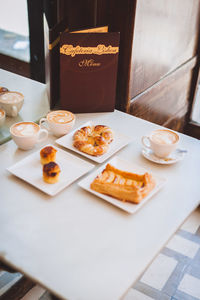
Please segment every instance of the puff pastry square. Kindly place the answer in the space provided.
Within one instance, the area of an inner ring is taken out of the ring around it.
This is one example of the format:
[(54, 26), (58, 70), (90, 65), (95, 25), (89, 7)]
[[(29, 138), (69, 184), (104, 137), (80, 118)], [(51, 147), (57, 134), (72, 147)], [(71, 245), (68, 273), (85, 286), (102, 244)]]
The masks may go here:
[(116, 168), (109, 164), (107, 164), (105, 169), (97, 176), (91, 184), (90, 188), (100, 193), (106, 194), (113, 197), (125, 202), (125, 201), (137, 204), (141, 202), (143, 198), (149, 194), (155, 186), (155, 181), (152, 176), (152, 175), (146, 172), (142, 175), (137, 174), (123, 171)]

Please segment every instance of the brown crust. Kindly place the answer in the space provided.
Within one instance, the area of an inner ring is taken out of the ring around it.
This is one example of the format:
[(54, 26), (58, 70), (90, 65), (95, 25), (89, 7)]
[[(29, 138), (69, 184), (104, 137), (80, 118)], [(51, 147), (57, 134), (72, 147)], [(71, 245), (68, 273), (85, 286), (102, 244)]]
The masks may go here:
[(135, 203), (137, 204), (141, 202), (144, 197), (146, 197), (155, 186), (155, 182), (150, 173), (146, 173), (142, 175), (128, 172), (117, 169), (109, 164), (108, 163), (106, 167), (102, 172), (102, 173), (97, 176), (91, 184), (90, 188), (98, 192), (112, 196), (120, 200)]
[(45, 182), (49, 183), (53, 183), (57, 182), (59, 178), (60, 168), (57, 163), (53, 162), (49, 162), (49, 163), (44, 165), (43, 168), (43, 178)]
[(56, 154), (57, 150), (51, 146), (48, 146), (46, 147), (42, 149), (41, 148), (40, 154), (40, 158), (41, 162), (43, 165), (48, 163), (52, 161), (55, 161), (56, 157)]
[(0, 93), (4, 93), (10, 91), (5, 87), (1, 87), (0, 85)]
[(108, 148), (108, 144), (110, 144), (113, 140), (113, 132), (108, 126), (102, 125), (97, 125), (95, 126), (86, 126), (76, 131), (73, 137), (73, 146), (77, 148), (79, 150), (90, 155), (94, 156), (98, 156), (103, 154), (107, 152)]

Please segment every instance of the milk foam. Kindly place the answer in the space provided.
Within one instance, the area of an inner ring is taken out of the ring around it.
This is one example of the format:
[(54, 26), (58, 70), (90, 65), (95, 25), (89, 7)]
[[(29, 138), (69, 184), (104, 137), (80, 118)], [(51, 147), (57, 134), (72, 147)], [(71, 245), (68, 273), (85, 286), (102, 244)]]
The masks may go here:
[(0, 96), (0, 100), (1, 102), (12, 103), (16, 103), (22, 100), (22, 95), (12, 92), (12, 93), (7, 92), (5, 93)]
[(56, 112), (51, 112), (47, 117), (47, 119), (51, 122), (62, 124), (67, 123), (73, 120), (74, 118), (73, 114), (71, 112), (65, 111), (54, 111)]
[(22, 123), (23, 124), (19, 124), (15, 126), (14, 126), (12, 130), (14, 134), (21, 136), (32, 136), (38, 131), (36, 126), (32, 124)]
[(24, 127), (25, 126), (20, 126), (16, 128), (21, 132), (21, 134), (25, 136), (32, 135), (34, 134), (35, 130), (35, 128), (31, 125), (27, 125)]
[(172, 133), (167, 131), (160, 131), (159, 133), (159, 131), (153, 134), (155, 135), (152, 136), (152, 140), (156, 143), (161, 144), (174, 144), (177, 140), (176, 135)]

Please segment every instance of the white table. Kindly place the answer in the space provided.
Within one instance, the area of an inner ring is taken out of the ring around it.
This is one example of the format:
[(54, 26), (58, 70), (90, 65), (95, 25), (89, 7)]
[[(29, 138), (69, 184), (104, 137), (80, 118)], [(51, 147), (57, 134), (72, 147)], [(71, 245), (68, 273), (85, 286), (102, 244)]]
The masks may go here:
[(7, 115), (4, 125), (0, 129), (0, 145), (6, 142), (11, 138), (10, 135), (9, 129), (11, 125), (17, 122), (24, 121), (31, 121), (38, 122), (42, 117), (46, 115), (49, 110), (49, 104), (46, 89), (46, 85), (41, 83), (19, 75), (0, 69), (0, 86), (7, 87), (10, 91), (14, 91), (21, 92), (24, 96), (24, 103), (20, 111), (16, 117), (8, 117)]
[[(76, 182), (53, 198), (46, 195), (35, 188), (8, 173), (5, 169), (41, 147), (41, 145), (28, 152), (18, 150), (15, 144), (11, 141), (1, 146), (0, 151), (1, 162), (0, 167), (1, 184), (0, 193), (0, 259), (28, 276), (57, 295), (65, 299), (98, 300), (115, 300), (121, 298), (141, 274), (182, 223), (198, 205), (200, 201), (199, 177), (200, 163), (200, 141), (181, 134), (181, 147), (189, 151), (182, 162), (169, 166), (158, 165), (146, 160), (141, 154), (141, 147), (140, 140), (142, 136), (159, 127), (154, 124), (117, 111), (111, 113), (81, 114), (77, 116), (76, 127), (89, 120), (94, 120), (102, 124), (106, 124), (135, 138), (133, 142), (117, 153), (117, 155), (131, 162), (136, 163), (167, 179), (165, 187), (161, 190), (135, 214), (131, 215), (117, 208), (95, 196), (81, 189)], [(53, 142), (54, 138), (50, 137), (49, 142)]]

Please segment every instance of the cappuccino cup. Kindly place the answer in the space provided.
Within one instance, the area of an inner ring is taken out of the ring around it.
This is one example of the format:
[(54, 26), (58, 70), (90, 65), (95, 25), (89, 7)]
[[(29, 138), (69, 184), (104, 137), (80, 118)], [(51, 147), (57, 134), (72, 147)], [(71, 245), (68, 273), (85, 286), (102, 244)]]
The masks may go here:
[(36, 144), (41, 142), (48, 138), (48, 131), (44, 129), (41, 129), (39, 125), (33, 122), (19, 122), (14, 124), (10, 127), (10, 129), (11, 137), (19, 148), (23, 150), (28, 150), (32, 149), (35, 145)]
[(0, 109), (0, 127), (2, 127), (5, 121), (6, 115), (5, 111), (2, 109)]
[(42, 118), (39, 123), (41, 127), (46, 129), (48, 130), (54, 135), (58, 137), (62, 136), (70, 132), (70, 131), (73, 127), (75, 122), (75, 115), (72, 113), (68, 111), (62, 110), (56, 110), (58, 111), (53, 111), (47, 114), (46, 118)]
[(5, 111), (7, 116), (14, 117), (16, 117), (22, 106), (24, 101), (24, 95), (18, 92), (14, 92), (7, 91), (9, 92), (0, 93), (0, 108), (1, 108)]
[(148, 136), (143, 136), (142, 139), (142, 144), (147, 148), (151, 149), (157, 157), (163, 158), (167, 157), (176, 149), (179, 142), (179, 135), (176, 133), (172, 131), (165, 129), (159, 129), (154, 131)]

